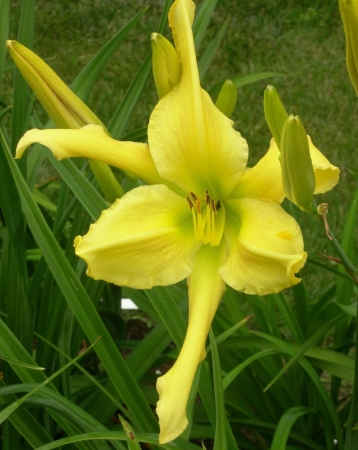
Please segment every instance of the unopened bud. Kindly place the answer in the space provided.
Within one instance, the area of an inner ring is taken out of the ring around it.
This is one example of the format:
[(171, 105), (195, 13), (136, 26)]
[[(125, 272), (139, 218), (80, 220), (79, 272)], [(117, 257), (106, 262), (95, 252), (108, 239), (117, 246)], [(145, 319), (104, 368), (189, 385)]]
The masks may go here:
[(264, 95), (264, 111), (267, 124), (274, 138), (279, 149), (280, 149), (282, 131), (284, 124), (288, 117), (288, 115), (276, 90), (273, 86), (269, 85), (265, 90)]
[(174, 47), (165, 37), (157, 33), (152, 33), (151, 37), (152, 47), (152, 63), (154, 80), (158, 94), (160, 99), (170, 92), (175, 85), (180, 81), (181, 71), (178, 56)]
[(235, 84), (230, 80), (226, 80), (223, 85), (220, 92), (216, 102), (216, 107), (224, 114), (228, 117), (231, 117), (232, 114), (236, 105), (237, 99), (237, 90)]
[(286, 196), (301, 209), (307, 212), (311, 212), (312, 206), (313, 195), (315, 188), (315, 177), (309, 147), (307, 135), (299, 116), (290, 115), (287, 119), (283, 127), (281, 137), (281, 167), (283, 188)]
[(346, 42), (346, 62), (348, 73), (356, 93), (358, 95), (358, 0), (339, 0), (339, 7), (343, 24), (344, 31)]
[(60, 128), (79, 128), (88, 124), (96, 124), (105, 128), (101, 121), (97, 117), (70, 89), (44, 61), (28, 48), (16, 41), (7, 41), (6, 45), (9, 52), (17, 67), (35, 94), (54, 123)]
[[(96, 115), (83, 103), (45, 62), (32, 51), (18, 42), (9, 40), (6, 44), (9, 52), (17, 67), (54, 123), (59, 128), (65, 128), (76, 129), (89, 124), (100, 125), (106, 130), (106, 128)], [(112, 202), (123, 195), (124, 191), (116, 179), (113, 173), (108, 165), (100, 161), (94, 160), (89, 160), (90, 165), (108, 201)]]

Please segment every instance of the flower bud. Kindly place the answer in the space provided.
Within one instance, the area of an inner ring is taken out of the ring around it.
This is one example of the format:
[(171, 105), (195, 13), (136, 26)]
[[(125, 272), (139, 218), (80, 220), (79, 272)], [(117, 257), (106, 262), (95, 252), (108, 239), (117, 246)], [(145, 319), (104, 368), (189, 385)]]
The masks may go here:
[(339, 0), (339, 7), (343, 24), (344, 31), (346, 42), (346, 62), (348, 73), (356, 93), (358, 95), (358, 0)]
[(310, 154), (309, 145), (307, 135), (299, 116), (290, 115), (285, 122), (283, 127), (281, 137), (281, 167), (283, 188), (286, 196), (301, 209), (306, 212), (311, 212), (312, 206), (313, 195), (315, 188), (315, 178), (314, 171)]
[(6, 45), (9, 52), (17, 67), (35, 94), (54, 123), (60, 128), (79, 128), (88, 124), (96, 124), (105, 128), (99, 119), (70, 89), (46, 63), (32, 51), (18, 42), (14, 41), (7, 41)]
[(152, 33), (151, 37), (152, 47), (152, 63), (154, 80), (158, 94), (160, 99), (170, 92), (175, 85), (180, 81), (181, 71), (178, 56), (174, 47), (165, 37), (157, 33)]
[(231, 117), (232, 114), (236, 105), (237, 99), (237, 90), (235, 84), (230, 80), (226, 80), (223, 85), (220, 92), (216, 102), (216, 107), (224, 114), (228, 117)]
[[(46, 63), (32, 51), (18, 42), (9, 40), (6, 44), (9, 52), (17, 67), (56, 126), (60, 128), (65, 128), (76, 129), (89, 124), (100, 125), (108, 133), (104, 125), (99, 119), (70, 89)], [(108, 201), (113, 202), (124, 194), (123, 189), (116, 179), (109, 166), (100, 161), (94, 160), (89, 160), (90, 166)]]
[(281, 137), (282, 129), (286, 120), (288, 119), (288, 115), (276, 90), (273, 86), (269, 85), (265, 90), (264, 95), (264, 111), (267, 124), (274, 138), (279, 149), (280, 149)]

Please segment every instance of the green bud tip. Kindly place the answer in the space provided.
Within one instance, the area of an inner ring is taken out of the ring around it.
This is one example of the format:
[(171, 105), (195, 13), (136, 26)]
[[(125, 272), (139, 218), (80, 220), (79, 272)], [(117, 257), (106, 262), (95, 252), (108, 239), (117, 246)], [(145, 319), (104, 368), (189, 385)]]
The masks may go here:
[(230, 118), (235, 108), (237, 101), (237, 88), (231, 80), (226, 80), (223, 85), (220, 92), (216, 102), (216, 107), (225, 115)]
[(180, 81), (181, 71), (178, 56), (174, 47), (166, 38), (158, 33), (152, 33), (151, 37), (152, 49), (152, 66), (154, 79), (159, 98), (161, 98), (171, 91), (174, 86)]
[(273, 86), (269, 85), (265, 90), (264, 95), (264, 111), (267, 124), (274, 138), (279, 149), (280, 150), (282, 129), (284, 124), (288, 117), (286, 110), (283, 105), (277, 91)]

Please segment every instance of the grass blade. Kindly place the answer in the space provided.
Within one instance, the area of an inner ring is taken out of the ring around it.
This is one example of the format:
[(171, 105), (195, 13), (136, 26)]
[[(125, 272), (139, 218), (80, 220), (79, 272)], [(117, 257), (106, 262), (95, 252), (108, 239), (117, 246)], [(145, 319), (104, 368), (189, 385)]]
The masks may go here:
[(195, 18), (192, 29), (193, 27), (194, 40), (196, 51), (198, 51), (205, 34), (210, 21), (212, 15), (217, 3), (217, 0), (206, 0), (201, 4), (200, 8), (196, 14)]
[[(108, 127), (109, 132), (114, 139), (120, 139), (123, 135), (137, 103), (141, 95), (150, 74), (151, 68), (151, 52), (146, 58), (137, 74), (128, 89), (122, 101), (115, 112)], [(164, 6), (160, 21), (159, 30), (160, 34), (164, 32), (165, 25), (167, 22), (167, 13), (172, 1), (167, 0)]]
[(91, 60), (78, 75), (70, 86), (72, 91), (85, 102), (87, 102), (90, 92), (94, 83), (112, 55), (115, 51), (120, 43), (125, 39), (128, 34), (135, 26), (139, 20), (149, 7), (148, 6), (144, 8), (137, 14), (120, 30), (111, 38)]
[(218, 49), (225, 34), (229, 23), (228, 18), (226, 20), (219, 30), (215, 37), (211, 42), (202, 56), (198, 62), (198, 66), (201, 80), (204, 78), (207, 71), (210, 66), (213, 59), (217, 50)]
[[(27, 130), (30, 114), (30, 93), (28, 85), (17, 69), (15, 70), (13, 104), (12, 125), (11, 131), (12, 129), (11, 149), (14, 155), (16, 146), (20, 138), (25, 132)], [(22, 3), (18, 36), (18, 41), (31, 49), (32, 47), (34, 29), (35, 9), (35, 0), (28, 0)], [(20, 164), (25, 174), (25, 169), (26, 159)]]
[(122, 101), (115, 112), (108, 127), (109, 132), (114, 139), (120, 139), (124, 133), (133, 113), (135, 107), (142, 94), (144, 88), (150, 74), (151, 68), (151, 52), (146, 58), (137, 74), (136, 75), (128, 89)]

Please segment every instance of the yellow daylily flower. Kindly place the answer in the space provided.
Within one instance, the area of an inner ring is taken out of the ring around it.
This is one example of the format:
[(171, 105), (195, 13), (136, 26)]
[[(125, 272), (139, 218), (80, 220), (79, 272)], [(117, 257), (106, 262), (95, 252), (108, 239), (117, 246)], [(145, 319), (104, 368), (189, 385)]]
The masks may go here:
[(278, 205), (284, 199), (277, 148), (272, 144), (269, 151), (254, 168), (245, 171), (249, 149), (246, 141), (233, 127), (233, 123), (215, 106), (206, 92), (201, 89), (191, 27), (193, 21), (195, 5), (191, 0), (176, 0), (169, 11), (169, 24), (173, 32), (175, 47), (181, 67), (181, 80), (158, 103), (151, 115), (148, 130), (149, 145), (130, 142), (119, 142), (112, 139), (100, 127), (92, 125), (76, 130), (31, 130), (20, 140), (17, 151), (18, 158), (31, 143), (38, 142), (49, 147), (58, 159), (78, 156), (95, 158), (136, 174), (149, 184), (134, 189), (115, 202), (90, 228), (86, 236), (78, 236), (75, 241), (76, 253), (88, 263), (87, 274), (94, 278), (139, 289), (149, 289), (156, 285), (170, 285), (187, 278), (189, 298), (189, 321), (186, 337), (178, 359), (171, 369), (156, 382), (159, 398), (157, 409), (160, 425), (160, 443), (166, 443), (180, 435), (187, 425), (186, 408), (191, 387), (198, 365), (205, 357), (205, 344), (210, 325), (227, 284), (239, 291), (262, 295), (280, 291), (299, 282), (295, 275), (303, 266), (306, 260), (300, 228), (294, 219)]

